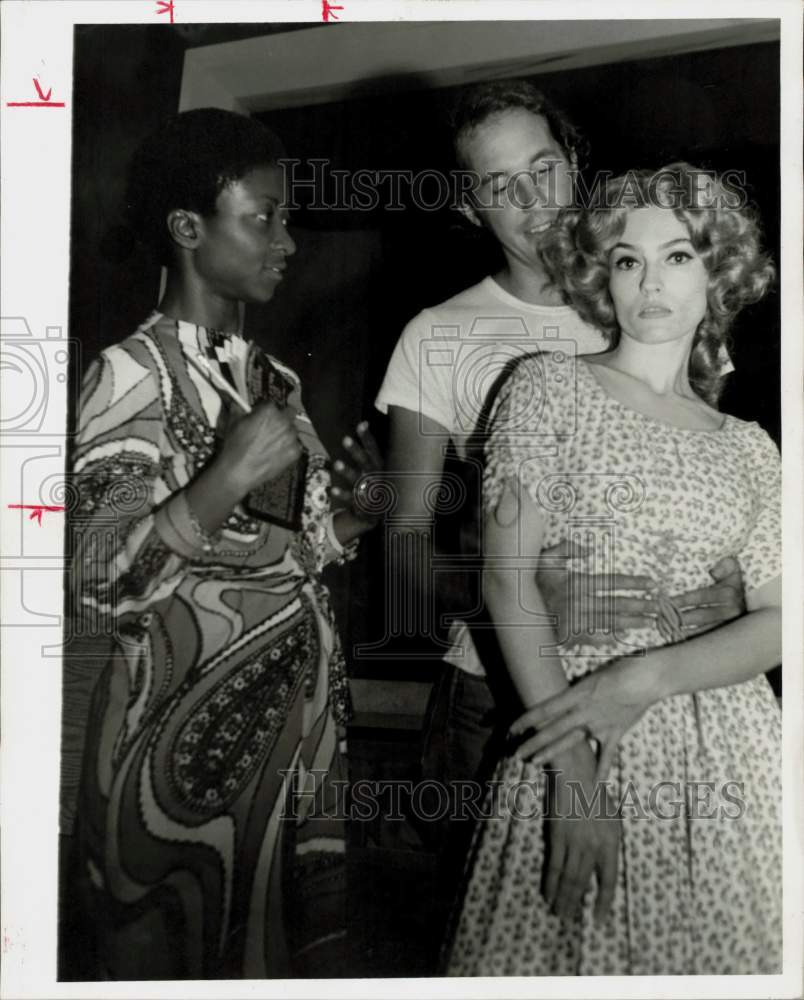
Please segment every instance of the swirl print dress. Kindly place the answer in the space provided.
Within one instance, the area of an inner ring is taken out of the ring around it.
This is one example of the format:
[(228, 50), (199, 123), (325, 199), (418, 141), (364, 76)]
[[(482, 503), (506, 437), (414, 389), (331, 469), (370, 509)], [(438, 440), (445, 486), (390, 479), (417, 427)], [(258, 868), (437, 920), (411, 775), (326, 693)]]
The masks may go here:
[[(154, 314), (131, 338), (104, 351), (88, 371), (83, 388), (73, 474), (78, 500), (72, 523), (80, 541), (72, 563), (74, 601), (80, 614), (92, 616), (114, 635), (114, 650), (94, 689), (87, 732), (77, 818), (82, 874), (89, 883), (104, 978), (115, 979), (250, 978), (329, 974), (345, 940), (345, 848), (343, 815), (336, 800), (343, 780), (343, 737), (349, 709), (344, 663), (321, 570), (327, 561), (349, 557), (329, 538), (328, 458), (301, 405), (298, 377), (242, 339)], [(187, 359), (201, 351), (208, 357), (245, 358), (243, 379), (252, 403), (265, 396), (265, 373), (283, 383), (308, 460), (299, 532), (251, 516), (238, 504), (215, 536), (206, 536), (189, 510), (183, 489), (212, 457), (225, 416), (225, 399)]]
[[(545, 856), (545, 773), (542, 767), (510, 758), (501, 761), (469, 856), (461, 902), (455, 909), (443, 957), (447, 974), (467, 976), (781, 973), (782, 920), (781, 783), (781, 717), (773, 691), (764, 675), (743, 683), (671, 697), (653, 705), (620, 741), (608, 788), (621, 813), (621, 832), (616, 890), (608, 920), (597, 926), (592, 915), (596, 888), (593, 880), (578, 918), (566, 921), (550, 913), (539, 890)], [(487, 446), (483, 508), (493, 512), (506, 481), (514, 480), (545, 513), (545, 549), (568, 537), (590, 547), (575, 566), (582, 571), (651, 575), (666, 597), (710, 584), (709, 568), (727, 554), (739, 557), (747, 592), (780, 575), (781, 466), (777, 446), (759, 426), (727, 416), (718, 430), (682, 430), (626, 407), (607, 394), (583, 358), (556, 377), (554, 360), (536, 354), (519, 364), (498, 397)], [(603, 636), (603, 645), (569, 648), (558, 638), (562, 664), (570, 682), (622, 654), (670, 642), (659, 626)]]

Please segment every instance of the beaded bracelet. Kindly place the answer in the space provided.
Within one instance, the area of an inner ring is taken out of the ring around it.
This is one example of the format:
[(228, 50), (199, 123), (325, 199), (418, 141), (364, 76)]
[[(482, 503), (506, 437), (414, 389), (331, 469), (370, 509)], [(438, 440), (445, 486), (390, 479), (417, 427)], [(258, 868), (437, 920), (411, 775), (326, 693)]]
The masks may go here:
[(338, 539), (334, 529), (334, 522), (335, 512), (330, 512), (325, 522), (325, 529), (327, 541), (332, 550), (339, 556), (343, 555), (344, 547)]
[(337, 512), (331, 512), (326, 519), (325, 524), (326, 539), (330, 547), (335, 554), (335, 562), (340, 565), (352, 560), (356, 557), (359, 545), (359, 538), (356, 538), (344, 545), (339, 541), (335, 533), (334, 526), (334, 519)]
[(189, 502), (185, 500), (188, 516), (191, 526), (198, 537), (201, 541), (201, 548), (206, 553), (211, 552), (220, 539), (220, 531), (211, 534), (202, 526), (195, 512)]
[[(166, 507), (165, 512), (174, 532), (187, 545), (194, 550), (200, 548), (206, 554), (210, 553), (219, 542), (221, 538), (220, 530), (213, 533), (207, 532), (202, 526), (183, 491), (180, 491)], [(172, 506), (177, 503), (183, 509), (186, 515), (186, 521), (193, 533), (193, 537), (187, 538), (184, 517), (179, 517), (177, 522), (173, 515), (178, 515), (178, 510), (173, 511)]]

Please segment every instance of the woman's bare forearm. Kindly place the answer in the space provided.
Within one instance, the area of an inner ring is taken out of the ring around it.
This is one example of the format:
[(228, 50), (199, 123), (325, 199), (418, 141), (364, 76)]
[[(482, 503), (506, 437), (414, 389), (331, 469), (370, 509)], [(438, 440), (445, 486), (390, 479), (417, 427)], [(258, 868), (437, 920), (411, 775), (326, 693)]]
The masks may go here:
[[(533, 572), (522, 573), (522, 591), (517, 578), (521, 571), (498, 569), (484, 572), (484, 595), (487, 608), (495, 624), (495, 630), (506, 668), (523, 705), (527, 709), (567, 689), (568, 685), (559, 656), (544, 651), (555, 647), (556, 637), (554, 627), (545, 621), (546, 607), (535, 584)], [(588, 743), (582, 742), (570, 748), (550, 755), (550, 767), (587, 783), (594, 777), (596, 766), (594, 755)]]
[(185, 488), (187, 501), (201, 526), (206, 532), (213, 533), (220, 527), (247, 491), (235, 482), (218, 463), (213, 463), (208, 466)]
[(534, 581), (534, 572), (515, 569), (498, 568), (484, 571), (484, 596), (487, 608), (494, 622), (497, 638), (510, 677), (525, 707), (530, 707), (564, 690), (568, 685), (559, 656), (545, 651), (556, 645), (555, 630), (549, 622), (549, 614)]
[(674, 695), (692, 693), (703, 690), (734, 685), (752, 679), (777, 665), (781, 660), (781, 608), (770, 606), (754, 611), (721, 627), (677, 645), (652, 650), (646, 659), (645, 668), (652, 671), (658, 700)]
[(550, 651), (557, 647), (556, 632), (536, 580), (536, 570), (543, 539), (543, 519), (541, 510), (518, 484), (510, 481), (505, 484), (494, 510), (487, 514), (484, 525), (484, 560), (483, 587), (485, 603), (493, 619), (498, 640), (511, 679), (525, 707), (529, 708), (565, 690), (568, 686), (559, 655)]

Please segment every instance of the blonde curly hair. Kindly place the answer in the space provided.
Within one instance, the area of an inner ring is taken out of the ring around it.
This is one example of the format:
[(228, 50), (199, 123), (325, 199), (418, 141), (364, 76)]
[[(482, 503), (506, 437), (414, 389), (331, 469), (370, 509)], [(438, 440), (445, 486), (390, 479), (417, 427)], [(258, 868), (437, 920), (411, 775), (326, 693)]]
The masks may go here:
[(711, 405), (716, 406), (725, 381), (721, 369), (721, 348), (729, 346), (729, 329), (741, 308), (762, 298), (775, 277), (775, 268), (761, 248), (761, 233), (757, 214), (737, 191), (711, 173), (684, 163), (675, 163), (655, 171), (633, 171), (606, 181), (594, 189), (594, 198), (588, 206), (565, 209), (539, 247), (549, 275), (583, 319), (602, 330), (613, 348), (619, 339), (619, 328), (609, 288), (609, 251), (623, 233), (628, 213), (637, 208), (656, 206), (671, 210), (686, 228), (708, 274), (707, 312), (696, 330), (687, 373), (693, 390)]

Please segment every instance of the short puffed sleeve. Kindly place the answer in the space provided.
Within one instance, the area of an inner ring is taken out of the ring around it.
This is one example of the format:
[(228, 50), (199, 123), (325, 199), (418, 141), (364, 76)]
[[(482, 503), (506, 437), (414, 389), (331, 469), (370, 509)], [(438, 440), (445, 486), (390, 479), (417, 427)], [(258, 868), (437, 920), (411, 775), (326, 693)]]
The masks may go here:
[(773, 439), (756, 424), (751, 424), (747, 433), (749, 467), (754, 489), (754, 503), (745, 541), (738, 554), (743, 574), (745, 591), (753, 590), (781, 575), (781, 527), (782, 473), (780, 453)]
[(566, 394), (571, 391), (571, 380), (551, 377), (551, 357), (546, 352), (523, 357), (502, 385), (491, 410), (485, 449), (483, 488), (483, 510), (489, 514), (496, 509), (507, 481), (514, 480), (523, 486), (535, 502), (539, 484), (546, 475), (562, 470), (562, 445), (566, 439), (563, 415), (567, 405)]

